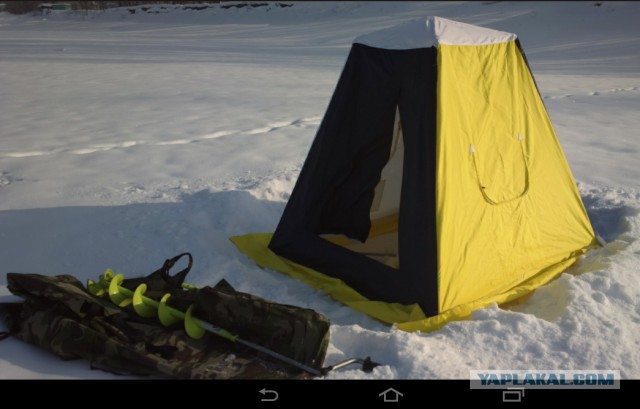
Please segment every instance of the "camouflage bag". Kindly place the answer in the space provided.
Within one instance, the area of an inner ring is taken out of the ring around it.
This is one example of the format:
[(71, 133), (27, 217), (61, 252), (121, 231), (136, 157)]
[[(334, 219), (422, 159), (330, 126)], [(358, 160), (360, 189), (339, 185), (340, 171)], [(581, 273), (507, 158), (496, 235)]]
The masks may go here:
[[(69, 275), (49, 276), (30, 274), (8, 273), (8, 287), (11, 292), (25, 299), (24, 303), (0, 303), (0, 316), (6, 320), (10, 334), (22, 340), (49, 350), (66, 360), (81, 358), (87, 359), (93, 367), (120, 374), (151, 375), (198, 379), (268, 379), (307, 378), (311, 376), (302, 370), (210, 333), (199, 339), (192, 339), (186, 334), (182, 322), (165, 328), (156, 318), (141, 318), (130, 308), (119, 308), (106, 297), (93, 296), (76, 278)], [(182, 311), (195, 303), (194, 316), (318, 370), (322, 368), (329, 339), (329, 319), (313, 310), (270, 302), (257, 296), (235, 291), (224, 279), (214, 287), (183, 289), (181, 285), (192, 264), (191, 254), (184, 253), (166, 261), (162, 268), (143, 278), (125, 280), (121, 285), (132, 290), (144, 282), (149, 288), (145, 295), (155, 299), (166, 293), (171, 293), (170, 302), (171, 306)], [(174, 276), (169, 275), (170, 268), (184, 255), (189, 256), (189, 266)]]

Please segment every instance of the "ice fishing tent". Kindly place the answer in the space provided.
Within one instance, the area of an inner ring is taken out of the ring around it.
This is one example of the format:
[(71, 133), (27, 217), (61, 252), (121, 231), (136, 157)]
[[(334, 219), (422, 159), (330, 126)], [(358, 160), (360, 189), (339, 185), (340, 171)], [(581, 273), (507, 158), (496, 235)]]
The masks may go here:
[(354, 308), (406, 330), (431, 330), (451, 319), (467, 318), (473, 309), (516, 299), (557, 276), (596, 243), (592, 226), (516, 35), (430, 16), (358, 37), (354, 42), (332, 98), (275, 233), (233, 237), (232, 241), (264, 267), (275, 269), (304, 280)]

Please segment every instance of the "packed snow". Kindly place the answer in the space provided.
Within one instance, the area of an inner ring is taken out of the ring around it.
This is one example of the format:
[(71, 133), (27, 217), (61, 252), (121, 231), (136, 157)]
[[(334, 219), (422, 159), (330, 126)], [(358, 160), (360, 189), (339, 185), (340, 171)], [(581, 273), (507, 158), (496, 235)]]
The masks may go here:
[[(196, 260), (187, 281), (196, 285), (211, 285), (224, 278), (237, 288), (278, 302), (312, 308), (328, 316), (332, 323), (327, 365), (349, 357), (370, 357), (384, 364), (368, 374), (354, 368), (332, 372), (327, 379), (468, 379), (470, 369), (620, 369), (623, 379), (640, 377), (640, 107), (640, 4), (635, 2), (524, 2), (294, 3), (290, 6), (230, 7), (214, 6), (200, 11), (172, 6), (113, 10), (101, 12), (18, 16), (0, 14), (0, 301), (20, 300), (6, 289), (6, 272), (69, 273), (83, 280), (95, 279), (109, 267), (130, 277), (145, 275), (160, 267), (164, 260), (187, 250)], [(335, 86), (353, 39), (361, 35), (429, 15), (518, 34), (596, 231), (608, 244), (582, 257), (575, 266), (519, 304), (506, 308), (495, 306), (475, 312), (470, 320), (451, 323), (432, 333), (406, 333), (345, 307), (317, 290), (277, 272), (260, 269), (229, 242), (230, 235), (274, 231)], [(86, 361), (63, 362), (54, 355), (12, 338), (0, 342), (0, 378), (118, 378), (112, 374), (90, 369)]]

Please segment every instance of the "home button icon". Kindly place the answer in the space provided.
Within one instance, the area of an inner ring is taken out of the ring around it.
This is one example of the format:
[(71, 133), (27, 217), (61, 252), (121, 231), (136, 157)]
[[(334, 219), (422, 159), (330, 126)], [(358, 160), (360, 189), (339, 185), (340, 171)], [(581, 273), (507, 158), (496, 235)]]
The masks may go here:
[(389, 388), (379, 394), (378, 396), (383, 398), (384, 403), (395, 403), (399, 402), (400, 397), (403, 397), (403, 394), (393, 388)]

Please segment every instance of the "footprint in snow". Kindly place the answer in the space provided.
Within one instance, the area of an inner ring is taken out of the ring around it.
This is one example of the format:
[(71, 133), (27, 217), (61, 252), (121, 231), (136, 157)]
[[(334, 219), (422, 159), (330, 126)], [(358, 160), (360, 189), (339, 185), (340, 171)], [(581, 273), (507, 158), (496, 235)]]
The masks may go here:
[(0, 174), (0, 188), (8, 186), (16, 182), (22, 181), (23, 179), (13, 177), (7, 172), (3, 172), (1, 173)]

